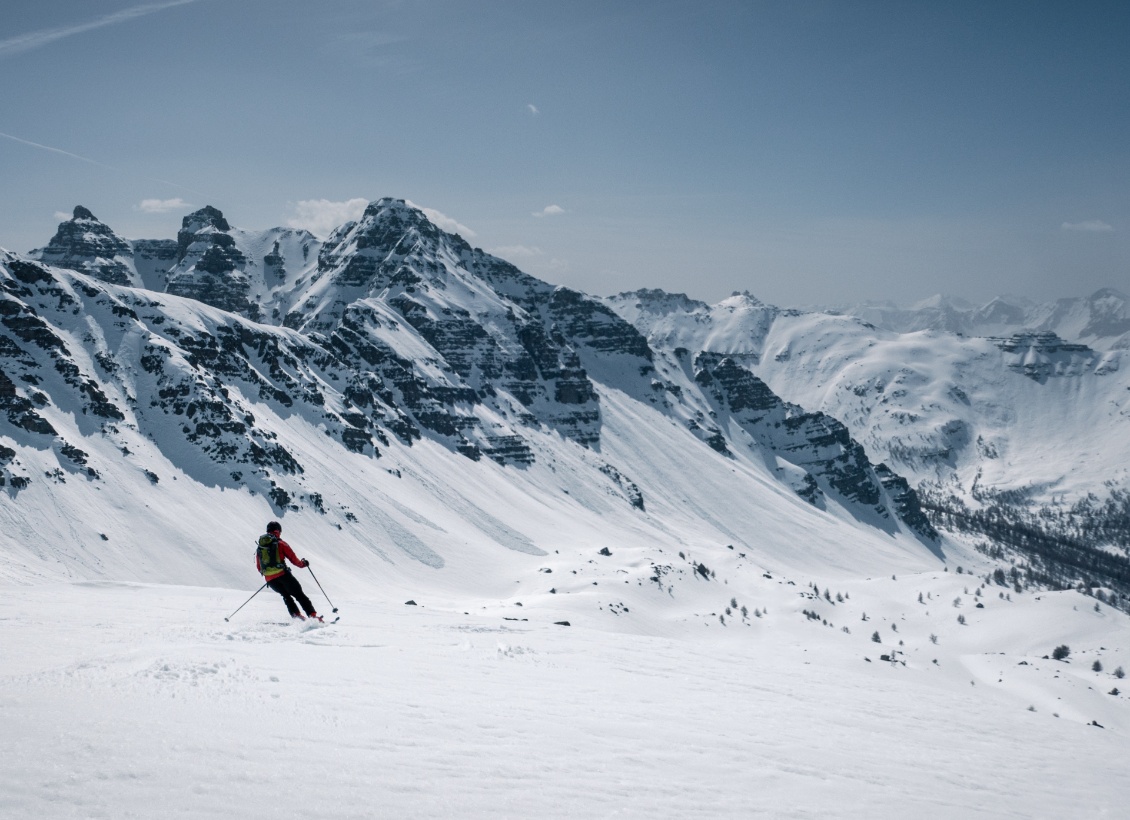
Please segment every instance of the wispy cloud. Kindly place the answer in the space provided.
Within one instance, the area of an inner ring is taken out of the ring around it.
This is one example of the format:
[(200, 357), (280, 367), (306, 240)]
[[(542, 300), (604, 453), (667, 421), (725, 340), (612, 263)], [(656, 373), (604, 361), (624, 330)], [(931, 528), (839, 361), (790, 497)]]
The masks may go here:
[(0, 40), (0, 58), (11, 56), (33, 50), (63, 39), (92, 30), (125, 22), (170, 8), (197, 2), (197, 0), (170, 0), (168, 2), (139, 5), (106, 15), (84, 23), (41, 30)]
[(533, 104), (528, 104), (527, 107), (528, 110), (532, 116), (537, 116), (540, 114), (540, 110)]
[(566, 213), (565, 209), (555, 204), (547, 205), (542, 211), (534, 212), (533, 211), (532, 216), (540, 218), (560, 215)]
[(421, 206), (406, 200), (407, 204), (412, 207), (417, 208), (425, 214), (430, 221), (438, 227), (450, 233), (456, 233), (466, 238), (473, 238), (477, 236), (476, 232), (452, 218), (449, 217), (437, 210)]
[(1068, 231), (1098, 233), (1111, 232), (1115, 230), (1112, 226), (1105, 222), (1100, 220), (1089, 220), (1081, 222), (1073, 223), (1066, 222), (1062, 223), (1061, 228)]
[(322, 199), (297, 201), (294, 205), (295, 216), (287, 221), (289, 227), (307, 230), (318, 236), (327, 236), (336, 228), (350, 221), (359, 220), (369, 202), (364, 198), (354, 198), (346, 201), (333, 201)]
[(180, 197), (176, 198), (163, 200), (159, 199), (145, 199), (135, 208), (145, 213), (164, 213), (176, 210), (184, 210), (192, 206)]

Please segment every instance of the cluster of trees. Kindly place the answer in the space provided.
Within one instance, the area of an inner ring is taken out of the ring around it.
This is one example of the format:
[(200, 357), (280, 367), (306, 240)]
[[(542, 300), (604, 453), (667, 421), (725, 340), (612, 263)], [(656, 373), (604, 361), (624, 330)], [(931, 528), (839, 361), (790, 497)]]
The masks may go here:
[(1059, 590), (1075, 588), (1121, 610), (1130, 611), (1130, 493), (1114, 490), (1105, 501), (1091, 495), (1072, 505), (1035, 506), (1025, 496), (980, 493), (981, 506), (973, 508), (956, 496), (921, 488), (919, 492), (921, 505), (937, 529), (984, 538), (978, 549), (996, 560), (1010, 560), (1013, 566), (1007, 571), (999, 569), (992, 574), (992, 581), (1002, 586), (1012, 586), (1017, 592), (1034, 587)]

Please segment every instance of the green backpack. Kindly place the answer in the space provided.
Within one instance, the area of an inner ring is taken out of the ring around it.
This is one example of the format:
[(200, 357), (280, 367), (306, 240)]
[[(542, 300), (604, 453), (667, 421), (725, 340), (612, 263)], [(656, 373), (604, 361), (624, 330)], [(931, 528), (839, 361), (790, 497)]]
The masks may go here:
[(257, 554), (260, 571), (263, 575), (287, 570), (279, 546), (279, 539), (273, 535), (268, 533), (259, 537), (257, 544)]

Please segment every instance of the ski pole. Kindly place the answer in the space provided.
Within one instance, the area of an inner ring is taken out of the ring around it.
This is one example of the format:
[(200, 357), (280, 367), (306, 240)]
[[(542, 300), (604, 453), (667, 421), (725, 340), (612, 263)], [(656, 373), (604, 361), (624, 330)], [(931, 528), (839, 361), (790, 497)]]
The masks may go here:
[(327, 598), (327, 602), (330, 603), (333, 613), (338, 613), (338, 608), (334, 607), (331, 601), (310, 567), (308, 560), (306, 567), (315, 581), (319, 588), (323, 593), (323, 595)]
[(268, 585), (265, 582), (259, 589), (229, 616), (225, 617), (224, 619), (226, 622), (248, 603), (260, 592)]

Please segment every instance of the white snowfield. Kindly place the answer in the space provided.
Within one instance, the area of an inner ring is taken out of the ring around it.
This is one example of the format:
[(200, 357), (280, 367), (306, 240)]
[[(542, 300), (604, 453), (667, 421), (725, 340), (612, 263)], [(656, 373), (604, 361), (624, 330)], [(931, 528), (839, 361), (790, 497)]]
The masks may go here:
[[(263, 498), (200, 485), (146, 458), (163, 477), (156, 487), (124, 470), (92, 483), (68, 476), (70, 519), (52, 513), (52, 487), (43, 480), (0, 500), (6, 577), (0, 592), (0, 816), (13, 818), (238, 817), (373, 818), (1126, 817), (1130, 778), (1124, 761), (1130, 717), (1116, 668), (1130, 666), (1128, 617), (1077, 593), (1027, 594), (982, 581), (992, 566), (959, 544), (943, 542), (944, 561), (908, 534), (887, 535), (834, 508), (820, 512), (788, 492), (751, 456), (712, 459), (688, 433), (660, 435), (646, 408), (609, 392), (601, 458), (633, 465), (632, 479), (648, 489), (646, 513), (586, 481), (584, 448), (547, 443), (536, 464), (520, 469), (471, 462), (427, 441), (389, 451), (379, 462), (359, 456), (321, 465), (295, 422), (292, 445), (357, 522), (340, 530), (312, 510), (285, 515), (283, 536), (305, 557), (342, 616), (337, 624), (292, 623), (276, 593), (266, 589), (225, 622), (258, 586), (251, 545), (271, 513)], [(307, 570), (295, 573), (322, 613), (332, 609)], [(1066, 661), (1044, 659), (1061, 643), (1072, 648)]]
[[(1066, 595), (996, 606), (929, 645), (911, 605), (906, 619), (875, 610), (866, 624), (844, 613), (853, 635), (799, 618), (785, 589), (764, 591), (770, 614), (729, 628), (706, 623), (665, 633), (636, 616), (600, 613), (563, 628), (533, 609), (529, 621), (504, 621), (497, 614), (355, 597), (334, 598), (345, 617), (336, 625), (289, 624), (277, 596), (256, 599), (227, 625), (218, 614), (241, 603), (242, 590), (101, 583), (6, 589), (2, 603), (5, 667), (0, 681), (0, 815), (13, 818), (99, 817), (532, 818), (910, 817), (1041, 818), (1126, 817), (1126, 701), (1104, 694), (1117, 680), (1089, 672), (1091, 657), (1125, 658), (1125, 649), (1092, 647), (1086, 639), (1122, 616), (1075, 611)], [(1008, 643), (1020, 621), (1054, 641), (1066, 637), (1089, 650), (1070, 663), (1043, 660)], [(948, 596), (955, 580), (933, 574), (884, 584), (886, 596), (926, 588)], [(878, 660), (896, 644), (892, 623), (907, 637), (906, 667)], [(851, 599), (877, 600), (861, 582)], [(872, 625), (884, 634), (882, 647), (866, 637)], [(983, 650), (1010, 645), (1006, 655)]]

